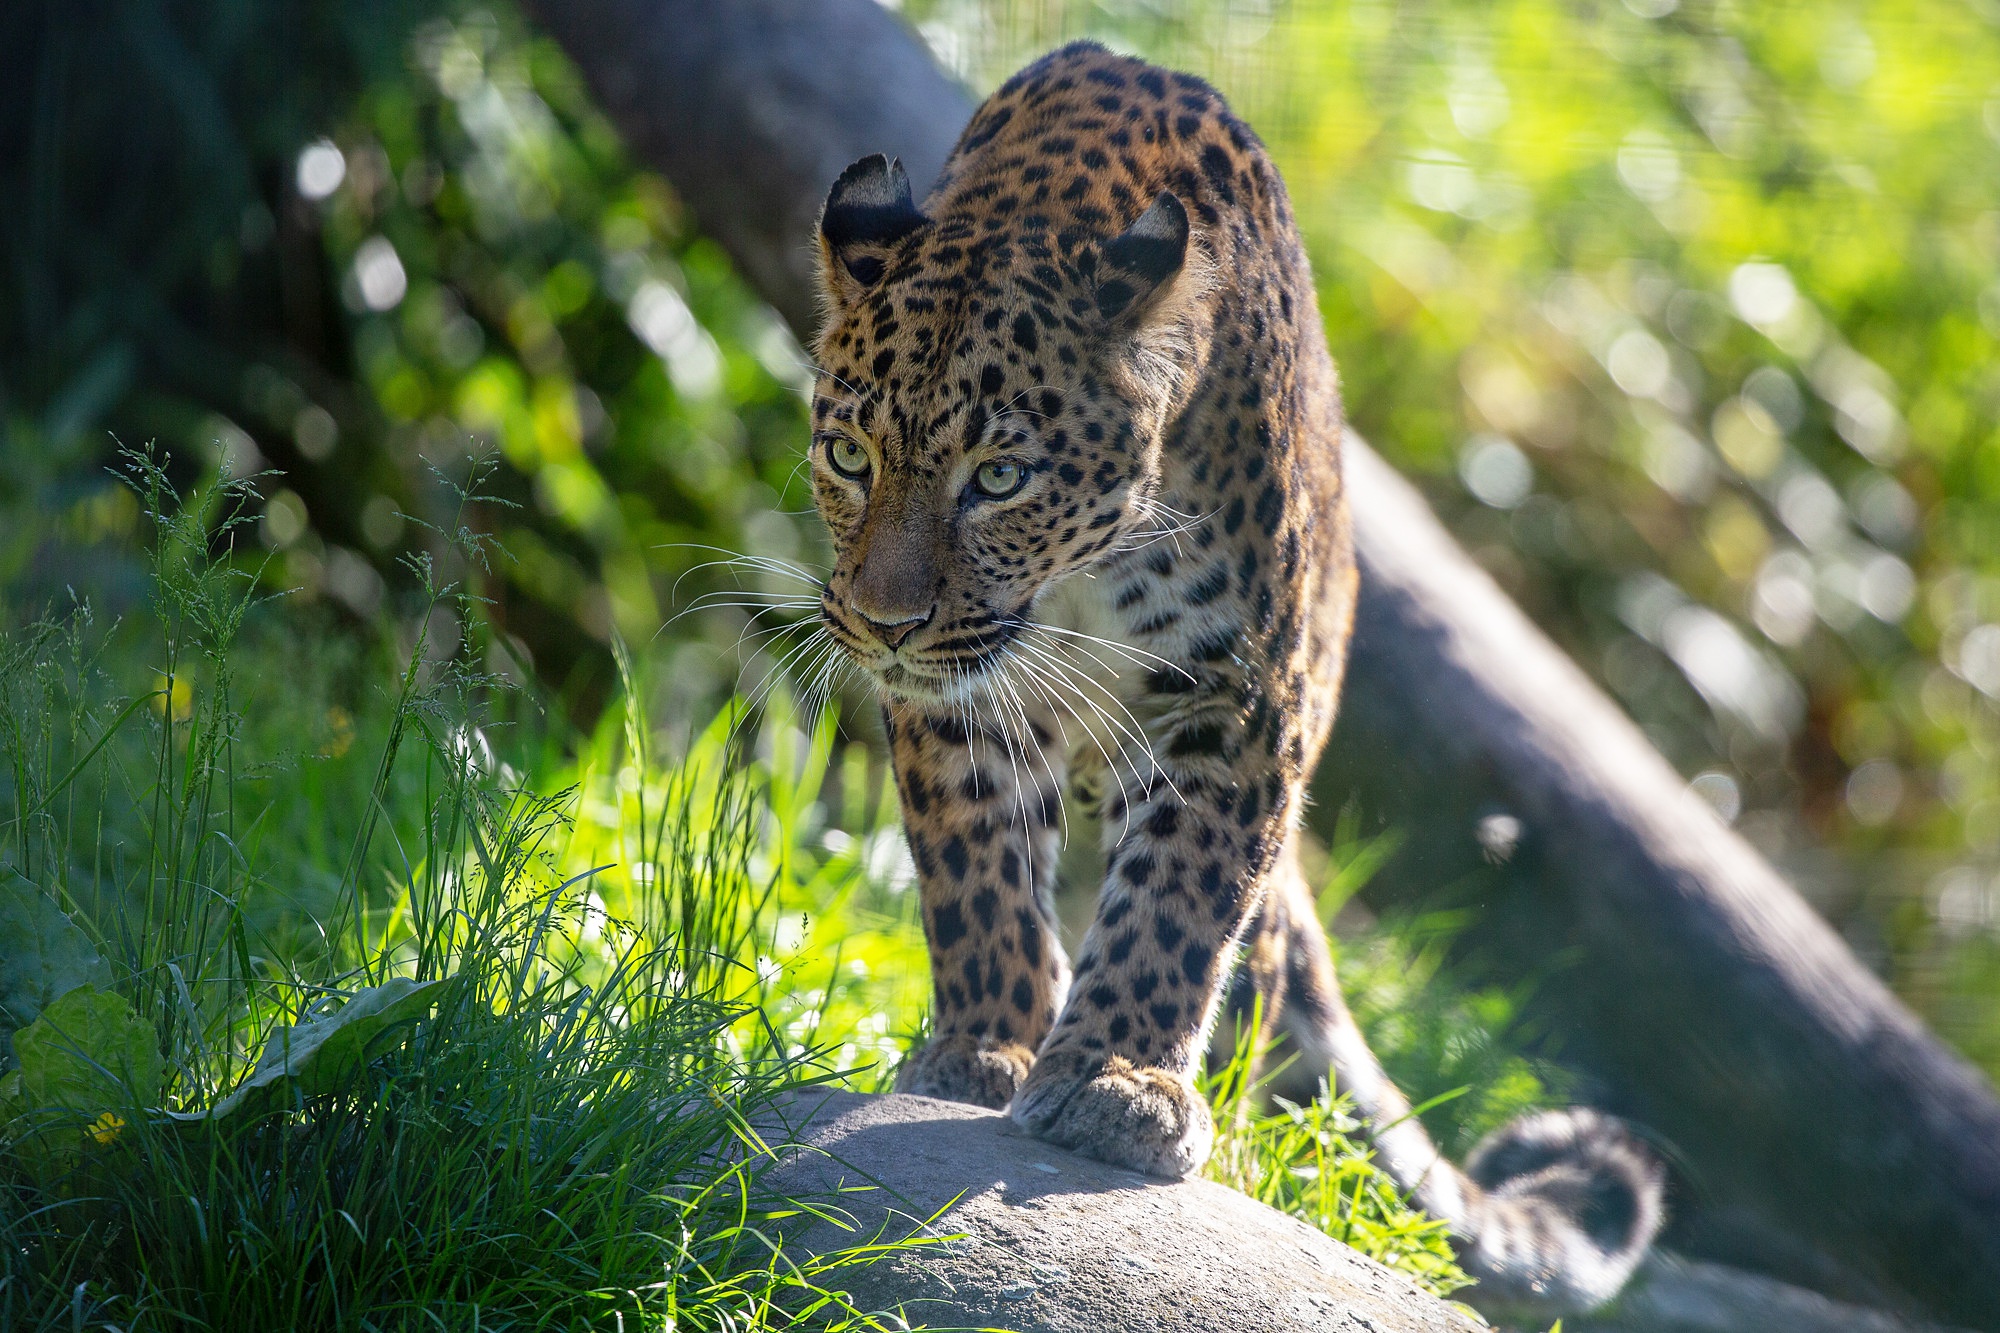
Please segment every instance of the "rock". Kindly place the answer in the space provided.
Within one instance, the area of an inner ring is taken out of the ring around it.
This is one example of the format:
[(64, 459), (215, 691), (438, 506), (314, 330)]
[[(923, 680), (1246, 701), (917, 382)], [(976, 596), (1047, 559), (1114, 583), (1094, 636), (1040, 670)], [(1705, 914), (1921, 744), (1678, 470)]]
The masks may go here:
[(913, 1324), (1006, 1328), (1024, 1333), (1119, 1333), (1123, 1330), (1199, 1333), (1475, 1333), (1484, 1326), (1460, 1308), (1426, 1294), (1406, 1278), (1289, 1217), (1222, 1186), (1203, 1181), (1161, 1182), (1067, 1152), (1022, 1134), (1001, 1114), (926, 1097), (819, 1093), (797, 1096), (781, 1109), (782, 1133), (795, 1145), (766, 1180), (782, 1194), (825, 1200), (837, 1190), (876, 1186), (836, 1200), (853, 1231), (819, 1221), (786, 1238), (790, 1249), (815, 1254), (916, 1235), (966, 1238), (843, 1272), (839, 1280), (863, 1310), (899, 1311)]

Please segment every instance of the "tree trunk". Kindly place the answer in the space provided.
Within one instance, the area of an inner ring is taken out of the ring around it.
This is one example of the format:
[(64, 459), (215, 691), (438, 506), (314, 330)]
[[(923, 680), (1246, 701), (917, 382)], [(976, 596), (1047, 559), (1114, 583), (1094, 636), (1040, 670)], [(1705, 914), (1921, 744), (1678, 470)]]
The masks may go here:
[[(1485, 965), (1524, 979), (1563, 951), (1576, 959), (1539, 993), (1583, 1063), (1615, 1089), (1618, 1106), (1661, 1134), (1686, 1179), (1686, 1205), (1762, 1216), (1815, 1243), (1838, 1262), (1907, 1289), (1940, 1315), (1978, 1327), (2000, 1327), (2000, 1103), (1983, 1077), (1921, 1024), (1786, 882), (1695, 795), (1617, 707), (1550, 643), (1454, 543), (1413, 488), (1363, 445), (1347, 453), (1363, 582), (1345, 700), (1319, 783), (1326, 809), (1351, 790), (1408, 835), (1388, 874), (1401, 884), (1474, 884), (1486, 899), (1472, 938)], [(1509, 849), (1480, 828), (1504, 818), (1518, 822)]]
[[(2000, 1102), (1982, 1076), (1923, 1027), (1765, 862), (1710, 812), (1619, 710), (1512, 605), (1445, 533), (1414, 490), (1357, 440), (1347, 450), (1363, 585), (1345, 704), (1319, 784), (1324, 810), (1349, 797), (1408, 835), (1383, 887), (1478, 883), (1489, 899), (1470, 943), (1498, 977), (1531, 976), (1563, 950), (1579, 959), (1542, 992), (1575, 1054), (1613, 1090), (1613, 1100), (1662, 1135), (1687, 1183), (1685, 1211), (1757, 1215), (1811, 1241), (1842, 1268), (1880, 1276), (1949, 1320), (2000, 1330)], [(918, 40), (874, 0), (529, 0), (536, 17), (566, 48), (636, 154), (668, 177), (753, 283), (807, 340), (816, 320), (808, 240), (823, 193), (840, 169), (871, 151), (900, 155), (915, 180), (933, 178), (972, 105), (937, 69)]]

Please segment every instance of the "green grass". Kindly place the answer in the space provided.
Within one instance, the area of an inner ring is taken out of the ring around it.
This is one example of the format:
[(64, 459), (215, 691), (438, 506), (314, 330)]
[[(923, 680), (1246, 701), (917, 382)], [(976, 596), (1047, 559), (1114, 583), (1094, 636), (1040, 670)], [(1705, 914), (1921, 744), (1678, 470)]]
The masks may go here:
[[(111, 634), (79, 614), (10, 632), (3, 644), (6, 907), (49, 948), (6, 960), (0, 984), (18, 1062), (0, 1089), (0, 1326), (10, 1328), (730, 1328), (878, 1326), (838, 1296), (838, 1275), (873, 1249), (796, 1264), (773, 1247), (765, 1228), (799, 1205), (767, 1196), (758, 1175), (768, 1157), (751, 1126), (771, 1098), (813, 1074), (774, 1043), (739, 1040), (759, 1020), (737, 994), (761, 900), (750, 885), (772, 859), (783, 784), (711, 746), (663, 778), (673, 793), (643, 824), (652, 891), (611, 917), (591, 897), (591, 874), (565, 874), (577, 796), (527, 791), (478, 726), (491, 684), (471, 669), (474, 651), (427, 655), (426, 629), (477, 610), (434, 583), (395, 686), (350, 724), (379, 740), (375, 752), (257, 762), (235, 682), (283, 663), (242, 633), (260, 615), (233, 562), (209, 563), (201, 531), (229, 532), (226, 492), (176, 506), (161, 474), (140, 458), (137, 479), (160, 523), (154, 623)], [(322, 794), (356, 817), (345, 847), (297, 837), (287, 809)], [(298, 908), (258, 909), (308, 869), (322, 881), (314, 932), (296, 930)]]
[[(424, 601), (372, 649), (254, 596), (256, 569), (227, 549), (242, 494), (217, 486), (181, 502), (142, 455), (128, 461), (155, 530), (150, 609), (109, 626), (82, 609), (20, 622), (0, 640), (0, 922), (30, 921), (43, 948), (30, 960), (0, 960), (0, 1037), (18, 1027), (0, 1071), (0, 1326), (30, 1328), (728, 1328), (877, 1326), (839, 1294), (845, 1270), (877, 1255), (861, 1236), (852, 1252), (797, 1263), (774, 1243), (770, 1224), (809, 1202), (771, 1197), (759, 1179), (768, 1156), (751, 1127), (772, 1099), (807, 1081), (880, 1091), (925, 1024), (929, 985), (915, 890), (882, 759), (775, 697), (699, 728), (650, 716), (647, 700), (673, 695), (658, 658), (618, 652), (624, 695), (591, 736), (568, 736), (534, 698), (484, 675), (481, 608), (423, 563)], [(1221, 1133), (1208, 1173), (1406, 1272), (1440, 1295), (1464, 1285), (1438, 1224), (1406, 1209), (1334, 1097), (1295, 1107), (1256, 1095), (1247, 1053), (1208, 1082)], [(1429, 1058), (1428, 1042), (1485, 1051), (1506, 1015), (1462, 1001), (1427, 1018), (1387, 1058)], [(1395, 976), (1422, 953), (1390, 931), (1361, 951)], [(1367, 847), (1336, 848), (1335, 893), (1367, 873)], [(453, 533), (438, 564), (488, 558), (479, 541)], [(1435, 1060), (1431, 1082), (1471, 1067)]]
[(1452, 1253), (1445, 1224), (1410, 1208), (1389, 1176), (1374, 1164), (1348, 1098), (1325, 1092), (1309, 1103), (1293, 1103), (1260, 1095), (1257, 1050), (1245, 1039), (1229, 1064), (1210, 1073), (1204, 1084), (1218, 1128), (1215, 1150), (1203, 1173), (1206, 1178), (1243, 1192), (1404, 1273), (1433, 1294), (1445, 1296), (1471, 1284)]

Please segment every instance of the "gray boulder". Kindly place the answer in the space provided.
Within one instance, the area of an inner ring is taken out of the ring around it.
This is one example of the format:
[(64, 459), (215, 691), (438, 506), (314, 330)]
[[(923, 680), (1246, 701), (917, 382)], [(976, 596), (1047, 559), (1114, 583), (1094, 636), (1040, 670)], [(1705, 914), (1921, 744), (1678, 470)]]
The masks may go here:
[(1484, 1326), (1462, 1309), (1423, 1292), (1407, 1279), (1300, 1223), (1225, 1187), (1203, 1181), (1161, 1182), (1073, 1154), (1021, 1134), (1003, 1114), (921, 1097), (828, 1092), (798, 1096), (781, 1108), (778, 1132), (795, 1145), (768, 1179), (793, 1197), (839, 1195), (837, 1206), (854, 1230), (818, 1221), (786, 1238), (791, 1249), (816, 1254), (914, 1235), (966, 1237), (847, 1272), (840, 1280), (863, 1310), (900, 1311), (912, 1324), (1009, 1329), (1025, 1333), (1122, 1333), (1126, 1330), (1199, 1333), (1475, 1333)]

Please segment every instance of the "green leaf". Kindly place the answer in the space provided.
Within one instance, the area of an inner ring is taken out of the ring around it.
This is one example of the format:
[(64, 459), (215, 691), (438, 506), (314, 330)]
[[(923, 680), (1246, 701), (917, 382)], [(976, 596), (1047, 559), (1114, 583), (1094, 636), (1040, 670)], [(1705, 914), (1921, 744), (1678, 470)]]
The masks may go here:
[(423, 1017), (459, 977), (451, 977), (420, 983), (402, 977), (355, 993), (332, 1015), (277, 1029), (267, 1041), (251, 1077), (204, 1114), (178, 1117), (184, 1119), (222, 1118), (250, 1103), (263, 1103), (285, 1086), (302, 1098), (337, 1091), (353, 1079), (366, 1064), (373, 1041), (391, 1027)]
[(9, 942), (0, 953), (0, 1041), (14, 1031), (28, 1026), (58, 997), (85, 985), (108, 989), (112, 980), (109, 967), (82, 930), (36, 885), (12, 869), (0, 870), (0, 939)]
[(129, 1105), (135, 1096), (143, 1105), (157, 1100), (163, 1084), (165, 1065), (153, 1027), (141, 1019), (124, 997), (86, 984), (59, 997), (32, 1023), (15, 1033), (12, 1040), (20, 1062), (21, 1092), (28, 1110), (59, 1108), (90, 1113)]

